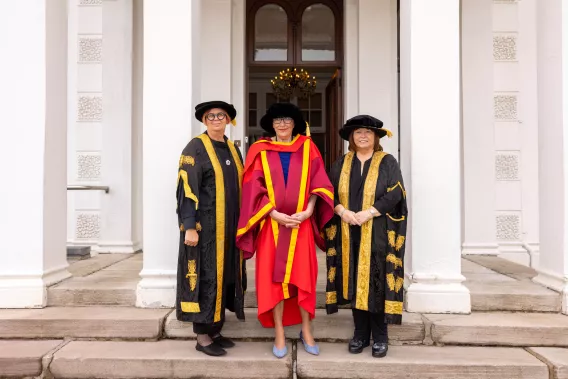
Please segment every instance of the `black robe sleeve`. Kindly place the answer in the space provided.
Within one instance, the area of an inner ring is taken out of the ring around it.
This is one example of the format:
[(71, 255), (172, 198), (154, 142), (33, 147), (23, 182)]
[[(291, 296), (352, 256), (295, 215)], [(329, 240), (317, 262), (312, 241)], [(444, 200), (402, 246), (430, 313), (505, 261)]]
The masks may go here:
[(391, 155), (387, 155), (383, 160), (381, 170), (381, 175), (387, 175), (388, 179), (387, 192), (374, 203), (374, 208), (378, 210), (382, 216), (391, 212), (398, 203), (405, 197), (404, 186), (401, 172), (398, 164), (395, 158)]
[[(384, 164), (386, 164), (384, 174), (388, 177), (386, 193), (375, 202), (375, 207), (381, 214), (386, 215), (387, 227), (387, 250), (385, 271), (386, 275), (385, 300), (385, 321), (390, 324), (401, 324), (402, 320), (403, 299), (404, 295), (403, 285), (404, 281), (404, 258), (405, 252), (408, 210), (406, 200), (406, 193), (399, 165), (394, 157), (389, 155), (385, 157)], [(381, 175), (383, 174), (382, 167), (381, 168)]]
[(202, 173), (202, 160), (198, 153), (199, 147), (199, 141), (195, 139), (190, 141), (183, 151), (179, 161), (178, 180), (177, 191), (178, 215), (178, 219), (180, 226), (180, 230), (196, 229), (196, 212), (199, 206), (199, 190), (201, 185)]
[[(338, 313), (337, 290), (338, 289), (337, 282), (339, 273), (338, 270), (338, 255), (336, 249), (336, 234), (340, 232), (341, 219), (335, 214), (331, 220), (327, 224), (325, 228), (326, 256), (327, 275), (326, 284), (326, 310), (327, 314)], [(341, 171), (343, 164), (344, 157), (340, 157), (332, 166), (330, 172), (330, 179), (334, 189), (334, 206), (340, 205), (338, 192), (339, 180)]]

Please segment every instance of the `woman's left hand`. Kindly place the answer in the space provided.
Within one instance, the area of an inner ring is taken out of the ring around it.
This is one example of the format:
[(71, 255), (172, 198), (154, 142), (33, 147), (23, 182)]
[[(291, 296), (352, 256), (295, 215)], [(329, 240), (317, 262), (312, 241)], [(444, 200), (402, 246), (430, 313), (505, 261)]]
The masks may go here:
[(307, 210), (293, 214), (291, 217), (296, 219), (301, 222), (305, 221), (306, 220), (310, 217), (312, 216), (313, 210), (311, 210), (307, 209)]
[(355, 217), (360, 224), (361, 225), (368, 221), (372, 219), (373, 217), (369, 211), (367, 210), (362, 210), (364, 211), (360, 211), (355, 214)]

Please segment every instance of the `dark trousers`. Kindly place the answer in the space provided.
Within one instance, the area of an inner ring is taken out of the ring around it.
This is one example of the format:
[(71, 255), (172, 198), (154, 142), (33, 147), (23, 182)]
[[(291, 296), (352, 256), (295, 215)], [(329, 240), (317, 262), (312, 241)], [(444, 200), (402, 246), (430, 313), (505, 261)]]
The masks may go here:
[(384, 318), (385, 318), (384, 313), (377, 314), (352, 308), (353, 317), (355, 326), (354, 338), (364, 341), (370, 341), (371, 333), (373, 337), (374, 342), (383, 343), (388, 342), (388, 334), (387, 325)]
[(194, 333), (199, 334), (206, 334), (212, 337), (216, 336), (220, 334), (224, 323), (224, 321), (220, 321), (222, 322), (212, 323), (193, 323), (193, 329)]

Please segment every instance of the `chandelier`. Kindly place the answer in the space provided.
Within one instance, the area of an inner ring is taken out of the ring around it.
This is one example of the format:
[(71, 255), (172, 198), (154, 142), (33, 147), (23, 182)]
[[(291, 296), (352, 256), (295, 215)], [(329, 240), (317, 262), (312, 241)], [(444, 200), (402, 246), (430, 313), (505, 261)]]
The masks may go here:
[(314, 93), (316, 86), (316, 80), (315, 76), (311, 77), (307, 70), (294, 68), (280, 71), (278, 75), (271, 80), (271, 84), (275, 95), (282, 99), (289, 99), (294, 95), (295, 95), (301, 98), (306, 98), (310, 96)]

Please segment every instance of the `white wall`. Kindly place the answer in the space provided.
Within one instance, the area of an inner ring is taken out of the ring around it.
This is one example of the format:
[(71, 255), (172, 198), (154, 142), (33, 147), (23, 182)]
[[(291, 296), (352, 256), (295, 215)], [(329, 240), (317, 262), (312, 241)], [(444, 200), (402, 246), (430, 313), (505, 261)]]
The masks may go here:
[(344, 16), (344, 116), (345, 120), (359, 114), (369, 114), (382, 120), (385, 128), (390, 129), (394, 134), (393, 138), (382, 138), (381, 143), (387, 152), (399, 157), (398, 147), (400, 135), (398, 128), (397, 58), (397, 4), (396, 0), (345, 0)]
[[(101, 182), (102, 164), (102, 130), (103, 110), (102, 87), (102, 1), (69, 0), (68, 6), (69, 10), (68, 23), (69, 27), (68, 40), (69, 83), (68, 88), (68, 151), (67, 164), (68, 170), (67, 183), (73, 185), (105, 185)], [(68, 191), (67, 241), (68, 245), (96, 245), (99, 239), (101, 230), (101, 191)]]
[[(245, 107), (247, 100), (245, 89), (245, 73), (246, 69), (245, 60), (246, 47), (245, 40), (245, 0), (208, 0), (201, 3), (201, 28), (194, 31), (200, 35), (199, 41), (202, 51), (215, 51), (211, 54), (205, 53), (200, 55), (198, 74), (201, 79), (200, 84), (200, 91), (196, 95), (192, 109), (198, 103), (203, 101), (220, 100), (233, 104), (237, 111), (236, 126), (228, 125), (226, 135), (238, 145), (243, 146), (246, 117), (246, 111)], [(191, 137), (201, 133), (206, 129), (201, 123), (194, 119), (192, 123)], [(218, 56), (217, 51), (224, 51), (223, 56)], [(212, 57), (220, 57), (213, 60)]]
[(493, 28), (494, 84), (495, 168), (495, 210), (496, 236), (499, 243), (500, 256), (527, 265), (537, 266), (538, 251), (538, 132), (536, 90), (536, 0), (522, 1), (495, 1), (493, 7)]
[(462, 196), (463, 216), (463, 229), (462, 254), (490, 254), (495, 255), (499, 253), (496, 237), (495, 204), (495, 146), (493, 94), (494, 90), (493, 33), (493, 0), (461, 0), (461, 18), (462, 116), (463, 192)]
[(100, 237), (95, 250), (101, 253), (134, 253), (140, 249), (140, 242), (133, 237), (136, 220), (133, 216), (134, 210), (138, 205), (136, 201), (135, 172), (143, 163), (135, 157), (135, 152), (140, 149), (140, 142), (133, 130), (133, 96), (141, 96), (133, 91), (133, 76), (134, 54), (133, 45), (134, 23), (134, 0), (121, 0), (119, 1), (104, 1), (103, 6), (103, 26), (104, 46), (103, 69), (103, 107), (105, 111), (102, 126), (102, 155), (101, 181), (110, 188), (109, 194), (102, 194), (101, 223)]

